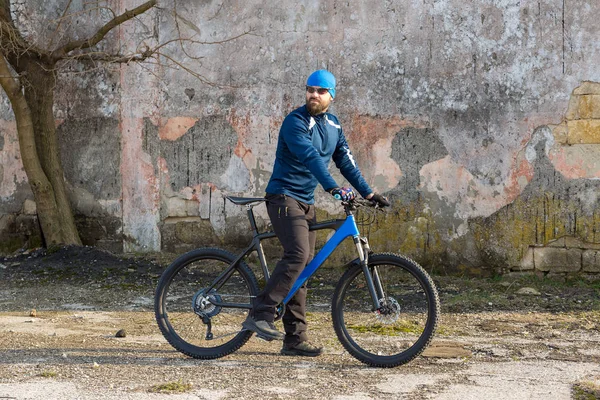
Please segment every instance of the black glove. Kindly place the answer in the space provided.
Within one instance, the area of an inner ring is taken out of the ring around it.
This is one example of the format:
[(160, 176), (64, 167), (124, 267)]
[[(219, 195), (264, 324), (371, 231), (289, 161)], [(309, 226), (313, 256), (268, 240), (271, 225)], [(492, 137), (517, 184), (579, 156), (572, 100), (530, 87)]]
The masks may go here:
[(373, 206), (381, 208), (390, 206), (391, 205), (387, 198), (377, 193), (374, 193), (372, 197), (369, 199), (371, 202)]
[(353, 200), (356, 196), (352, 188), (340, 187), (342, 188), (335, 188), (330, 190), (330, 193), (338, 200), (344, 201), (348, 201)]

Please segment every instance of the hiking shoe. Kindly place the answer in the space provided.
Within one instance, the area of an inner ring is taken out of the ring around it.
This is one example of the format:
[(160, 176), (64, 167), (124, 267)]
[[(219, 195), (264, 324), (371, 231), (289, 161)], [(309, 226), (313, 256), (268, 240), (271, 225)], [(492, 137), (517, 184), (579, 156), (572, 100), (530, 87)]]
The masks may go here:
[(281, 355), (300, 356), (315, 357), (321, 355), (323, 351), (323, 347), (318, 347), (311, 344), (307, 341), (303, 341), (293, 346), (291, 346), (284, 344), (284, 345), (281, 351)]
[(243, 328), (256, 333), (259, 338), (269, 341), (274, 340), (283, 340), (284, 334), (277, 330), (276, 326), (271, 322), (265, 321), (263, 320), (255, 321), (252, 317), (248, 316), (246, 320), (242, 324)]

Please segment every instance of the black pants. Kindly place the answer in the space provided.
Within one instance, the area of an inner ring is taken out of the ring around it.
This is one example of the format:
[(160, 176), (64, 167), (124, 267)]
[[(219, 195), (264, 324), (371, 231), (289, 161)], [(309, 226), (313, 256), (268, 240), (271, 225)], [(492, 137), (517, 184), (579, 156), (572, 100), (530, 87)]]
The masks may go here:
[[(273, 323), (276, 308), (288, 293), (296, 279), (314, 255), (316, 231), (309, 232), (309, 226), (316, 223), (315, 207), (296, 200), (288, 196), (279, 194), (273, 195), (267, 194), (267, 211), (274, 230), (283, 247), (283, 257), (277, 264), (263, 291), (259, 293), (254, 303), (253, 316), (256, 320), (265, 320)], [(284, 341), (287, 345), (294, 345), (307, 340), (306, 305), (306, 285), (303, 285), (287, 305), (283, 320), (286, 335)]]

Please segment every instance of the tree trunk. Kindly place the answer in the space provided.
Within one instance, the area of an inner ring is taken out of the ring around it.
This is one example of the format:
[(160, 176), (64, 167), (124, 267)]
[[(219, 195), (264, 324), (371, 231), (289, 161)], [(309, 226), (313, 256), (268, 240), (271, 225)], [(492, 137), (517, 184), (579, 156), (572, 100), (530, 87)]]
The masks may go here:
[(71, 206), (67, 196), (63, 169), (60, 159), (60, 152), (56, 132), (56, 122), (53, 114), (54, 96), (54, 90), (57, 82), (55, 64), (47, 65), (40, 60), (31, 58), (26, 60), (20, 60), (19, 67), (27, 72), (23, 82), (25, 99), (30, 108), (37, 151), (41, 166), (53, 189), (53, 195), (57, 208), (60, 230), (60, 243), (81, 245), (81, 243), (74, 219)]
[[(74, 220), (72, 209), (67, 197), (64, 174), (60, 159), (53, 108), (54, 104), (54, 92), (57, 82), (56, 64), (68, 57), (74, 59), (84, 59), (120, 62), (142, 61), (156, 54), (161, 46), (131, 56), (115, 55), (97, 54), (93, 51), (87, 52), (101, 42), (111, 30), (155, 7), (158, 0), (149, 0), (138, 6), (119, 15), (113, 14), (113, 18), (104, 24), (90, 37), (71, 41), (56, 50), (41, 49), (26, 40), (17, 29), (12, 17), (10, 0), (0, 0), (0, 84), (9, 97), (16, 119), (22, 158), (25, 170), (33, 190), (44, 237), (47, 245), (60, 243), (69, 244), (81, 244)], [(9, 65), (19, 74), (18, 78), (12, 75)], [(71, 3), (69, 2), (64, 10), (65, 16)], [(58, 25), (55, 33), (59, 33)]]
[(37, 151), (31, 111), (21, 89), (21, 85), (17, 83), (17, 79), (13, 78), (10, 70), (2, 53), (0, 53), (0, 84), (9, 98), (15, 116), (22, 160), (37, 206), (39, 220), (47, 245), (63, 243), (63, 237), (61, 231), (61, 223), (53, 188), (42, 168)]

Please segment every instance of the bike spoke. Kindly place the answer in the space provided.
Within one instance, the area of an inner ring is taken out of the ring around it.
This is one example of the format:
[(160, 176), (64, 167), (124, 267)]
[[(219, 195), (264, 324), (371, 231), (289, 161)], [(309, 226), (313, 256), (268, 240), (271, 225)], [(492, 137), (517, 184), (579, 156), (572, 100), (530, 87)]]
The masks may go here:
[(345, 275), (341, 289), (337, 291), (333, 310), (338, 336), (348, 351), (362, 361), (372, 365), (385, 366), (394, 366), (409, 361), (421, 352), (429, 342), (435, 329), (439, 304), (433, 287), (425, 272), (410, 261), (392, 256), (388, 256), (389, 262), (376, 261), (377, 278), (374, 283), (379, 294), (384, 296), (378, 299), (378, 309), (373, 311), (373, 300), (367, 287), (367, 283), (361, 268), (356, 268)]
[(175, 264), (169, 272), (167, 284), (159, 284), (160, 300), (157, 304), (157, 319), (163, 333), (172, 345), (184, 353), (199, 358), (213, 358), (223, 356), (240, 347), (252, 334), (242, 330), (242, 322), (246, 319), (251, 301), (256, 294), (256, 285), (254, 276), (247, 266), (240, 266), (234, 269), (226, 280), (215, 285), (215, 279), (230, 266), (231, 261), (219, 251), (208, 250), (206, 254), (200, 252), (198, 257), (194, 258), (192, 253), (189, 260), (184, 260), (179, 264)]

